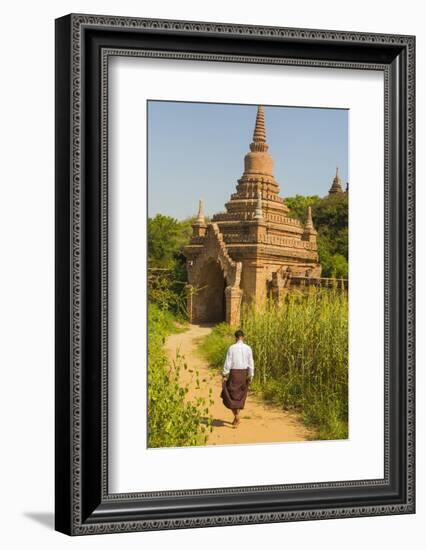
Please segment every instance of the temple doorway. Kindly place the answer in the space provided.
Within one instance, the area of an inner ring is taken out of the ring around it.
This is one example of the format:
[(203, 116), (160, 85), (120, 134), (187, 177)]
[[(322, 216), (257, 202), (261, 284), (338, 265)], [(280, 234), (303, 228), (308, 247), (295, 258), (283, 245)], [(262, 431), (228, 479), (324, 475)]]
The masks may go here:
[(226, 282), (223, 271), (218, 261), (212, 259), (205, 263), (201, 270), (199, 278), (197, 282), (197, 289), (193, 298), (193, 322), (198, 323), (217, 323), (225, 321), (226, 317), (226, 311), (225, 292)]

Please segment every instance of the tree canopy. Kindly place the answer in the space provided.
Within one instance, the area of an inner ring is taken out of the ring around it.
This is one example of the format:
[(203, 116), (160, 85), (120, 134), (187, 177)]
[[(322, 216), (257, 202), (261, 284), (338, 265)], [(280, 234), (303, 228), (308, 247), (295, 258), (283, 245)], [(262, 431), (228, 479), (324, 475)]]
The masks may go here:
[(191, 220), (189, 219), (183, 221), (179, 221), (174, 218), (160, 214), (158, 214), (153, 218), (148, 218), (148, 255), (149, 267), (154, 268), (173, 268), (177, 258), (181, 253), (184, 246), (188, 243), (191, 233)]
[(318, 251), (322, 268), (322, 276), (329, 277), (347, 278), (348, 274), (348, 193), (337, 193), (321, 198), (314, 196), (301, 196), (289, 197), (284, 200), (290, 209), (289, 215), (298, 219), (304, 224), (308, 206), (312, 206), (312, 214), (314, 225), (318, 233)]
[(191, 219), (179, 221), (172, 217), (158, 214), (154, 217), (148, 219), (148, 265), (149, 269), (148, 282), (148, 294), (149, 302), (157, 304), (162, 309), (169, 309), (179, 316), (185, 316), (186, 301), (185, 296), (185, 286), (187, 278), (185, 259), (182, 253), (184, 247), (189, 241), (191, 233)]
[(307, 209), (308, 207), (313, 205), (319, 201), (320, 197), (315, 195), (311, 196), (296, 195), (293, 197), (286, 197), (285, 201), (290, 210), (289, 212), (289, 216), (298, 219), (302, 222), (304, 222), (306, 217)]

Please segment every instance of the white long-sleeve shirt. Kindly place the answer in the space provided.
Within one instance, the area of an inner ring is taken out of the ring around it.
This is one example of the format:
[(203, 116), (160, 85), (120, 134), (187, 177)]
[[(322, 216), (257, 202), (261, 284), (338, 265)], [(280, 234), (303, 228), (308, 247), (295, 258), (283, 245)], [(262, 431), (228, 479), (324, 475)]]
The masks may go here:
[(222, 373), (224, 377), (229, 373), (231, 369), (249, 369), (249, 374), (252, 378), (254, 374), (254, 364), (252, 351), (251, 347), (246, 344), (240, 340), (234, 344), (229, 347), (227, 353)]

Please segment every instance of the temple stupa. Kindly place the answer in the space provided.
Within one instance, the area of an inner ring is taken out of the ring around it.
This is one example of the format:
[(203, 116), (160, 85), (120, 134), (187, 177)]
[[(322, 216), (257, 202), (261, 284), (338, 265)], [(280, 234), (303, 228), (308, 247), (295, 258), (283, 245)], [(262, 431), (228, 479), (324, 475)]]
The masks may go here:
[(184, 253), (187, 259), (188, 285), (188, 309), (191, 323), (226, 321), (234, 325), (239, 323), (241, 302), (260, 303), (270, 293), (276, 300), (291, 285), (298, 285), (302, 280), (320, 278), (322, 269), (319, 263), (316, 238), (317, 234), (313, 224), (310, 207), (307, 212), (305, 224), (288, 216), (289, 210), (283, 198), (279, 196), (279, 186), (273, 175), (273, 162), (266, 139), (264, 107), (258, 106), (252, 142), (244, 160), (244, 171), (236, 186), (236, 190), (225, 205), (226, 211), (213, 216), (211, 222), (205, 223), (204, 202), (200, 201), (198, 215), (193, 224), (192, 238)]

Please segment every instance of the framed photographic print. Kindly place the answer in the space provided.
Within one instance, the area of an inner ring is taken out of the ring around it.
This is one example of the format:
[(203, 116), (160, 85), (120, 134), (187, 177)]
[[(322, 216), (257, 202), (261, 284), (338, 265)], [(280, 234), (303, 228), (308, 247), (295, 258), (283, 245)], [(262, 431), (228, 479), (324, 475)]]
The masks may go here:
[(414, 37), (405, 36), (72, 14), (56, 20), (56, 530), (73, 535), (414, 513), (414, 154), (415, 150)]

